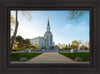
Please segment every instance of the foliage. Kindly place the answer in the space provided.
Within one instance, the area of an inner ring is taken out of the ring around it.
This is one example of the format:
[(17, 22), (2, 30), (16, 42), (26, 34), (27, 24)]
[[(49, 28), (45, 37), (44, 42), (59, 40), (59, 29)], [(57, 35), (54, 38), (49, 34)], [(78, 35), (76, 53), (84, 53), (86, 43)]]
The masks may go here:
[(89, 53), (59, 53), (61, 54), (74, 60), (76, 57), (79, 57), (83, 59), (83, 61), (89, 61), (90, 58)]
[[(14, 31), (13, 37), (11, 42), (11, 49), (13, 48), (13, 45), (16, 37), (16, 34), (17, 34), (18, 26), (19, 25), (19, 21), (18, 21), (18, 10), (16, 10), (16, 25), (15, 25), (15, 30)], [(11, 19), (11, 25), (15, 23), (15, 21), (12, 14), (10, 19)], [(28, 15), (30, 17), (31, 15), (28, 13), (28, 11), (24, 11), (23, 14), (26, 12), (27, 14), (26, 15)], [(30, 15), (30, 16), (29, 15)], [(28, 17), (27, 17), (28, 18)], [(31, 19), (31, 18), (30, 18)], [(11, 29), (12, 29), (12, 28)]]
[(16, 36), (16, 41), (18, 42), (22, 42), (20, 41), (24, 40), (21, 36), (17, 35), (19, 36)]
[(31, 50), (33, 50), (37, 48), (35, 46), (31, 46)]
[(25, 39), (24, 42), (24, 46), (27, 48), (29, 48), (31, 45), (30, 41), (28, 40), (30, 39)]
[(63, 43), (63, 44), (58, 43), (58, 47), (59, 49), (63, 49), (67, 46)]
[(76, 49), (85, 50), (89, 50), (90, 46), (89, 48), (89, 42), (88, 41), (82, 42), (81, 40), (77, 41), (78, 40), (74, 40), (70, 43), (72, 44), (66, 44), (62, 43), (64, 44), (58, 43), (58, 45), (57, 45), (59, 50), (65, 50)]
[(31, 48), (31, 45), (29, 39), (24, 39), (26, 40), (22, 40), (22, 41), (18, 43), (18, 46), (19, 50), (23, 50), (27, 48)]
[[(16, 37), (13, 47), (17, 50), (23, 50), (27, 48), (31, 48), (31, 44), (29, 40), (30, 39), (24, 39), (24, 38), (20, 36), (16, 36)], [(17, 48), (14, 47), (15, 43), (17, 46)], [(13, 37), (12, 35), (11, 39), (12, 41), (12, 37)]]
[(41, 49), (46, 49), (46, 47), (42, 47)]
[(18, 43), (18, 48), (20, 48), (24, 47), (24, 40), (20, 40), (22, 41)]
[(67, 43), (65, 47), (66, 48), (68, 48)]
[(87, 12), (83, 11), (80, 11), (82, 10), (78, 11), (72, 10), (73, 11), (69, 11), (69, 15), (67, 19), (71, 20), (80, 18), (81, 17)]
[[(36, 43), (35, 46), (31, 46), (30, 49), (33, 50), (40, 48), (39, 47), (38, 43)], [(30, 45), (31, 45), (31, 44), (30, 43)]]
[(30, 21), (32, 17), (29, 11), (21, 11), (23, 16), (25, 17)]
[(10, 19), (11, 25), (11, 27), (14, 23), (15, 25), (15, 19), (12, 14), (10, 17), (11, 21)]
[(84, 45), (83, 45), (79, 48), (83, 50), (89, 50), (87, 49), (89, 48)]
[(65, 48), (65, 50), (71, 50), (71, 48)]
[(27, 58), (28, 60), (37, 56), (43, 53), (11, 53), (11, 61), (19, 61), (21, 57), (22, 58)]
[(73, 40), (75, 41), (72, 41), (71, 48), (76, 48), (77, 50), (79, 46), (79, 42), (77, 40)]

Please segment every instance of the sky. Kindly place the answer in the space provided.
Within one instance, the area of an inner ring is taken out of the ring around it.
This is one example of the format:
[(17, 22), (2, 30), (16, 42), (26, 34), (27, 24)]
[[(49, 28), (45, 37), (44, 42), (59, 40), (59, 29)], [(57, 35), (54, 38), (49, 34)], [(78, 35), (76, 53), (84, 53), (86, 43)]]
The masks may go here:
[[(18, 19), (19, 23), (17, 35), (19, 35), (23, 37), (25, 40), (26, 38), (31, 39), (37, 37), (41, 36), (40, 37), (44, 36), (45, 33), (47, 29), (48, 18), (49, 16), (50, 30), (52, 32), (53, 36), (53, 42), (54, 40), (55, 44), (62, 43), (68, 44), (72, 42), (74, 40), (78, 40), (78, 41), (80, 40), (84, 42), (87, 41), (89, 41), (89, 24), (90, 26), (89, 19), (89, 11), (85, 11), (86, 13), (81, 17), (76, 20), (69, 20), (67, 19), (69, 15), (69, 10), (64, 11), (60, 10), (62, 11), (51, 11), (47, 10), (49, 11), (27, 11), (30, 12), (31, 18), (32, 16), (31, 20), (26, 19), (29, 18), (24, 16), (23, 16), (21, 11), (18, 11)], [(15, 11), (11, 11), (11, 16), (12, 14), (15, 18)]]

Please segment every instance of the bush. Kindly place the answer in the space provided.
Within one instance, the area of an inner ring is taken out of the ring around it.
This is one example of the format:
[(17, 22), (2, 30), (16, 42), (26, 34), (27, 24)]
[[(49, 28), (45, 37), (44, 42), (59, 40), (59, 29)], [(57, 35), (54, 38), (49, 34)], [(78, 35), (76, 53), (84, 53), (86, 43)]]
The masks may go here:
[(71, 50), (71, 48), (65, 48), (65, 50)]
[(41, 49), (46, 49), (46, 47), (42, 47)]

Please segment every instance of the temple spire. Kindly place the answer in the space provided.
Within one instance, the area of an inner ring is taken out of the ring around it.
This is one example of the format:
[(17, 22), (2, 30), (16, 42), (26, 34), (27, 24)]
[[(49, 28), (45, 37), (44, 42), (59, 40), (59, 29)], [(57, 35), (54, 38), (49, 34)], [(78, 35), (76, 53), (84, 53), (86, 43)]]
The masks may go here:
[(48, 19), (49, 21), (49, 17), (48, 15)]
[(47, 31), (50, 31), (49, 19), (49, 16), (48, 18), (48, 22), (47, 27)]

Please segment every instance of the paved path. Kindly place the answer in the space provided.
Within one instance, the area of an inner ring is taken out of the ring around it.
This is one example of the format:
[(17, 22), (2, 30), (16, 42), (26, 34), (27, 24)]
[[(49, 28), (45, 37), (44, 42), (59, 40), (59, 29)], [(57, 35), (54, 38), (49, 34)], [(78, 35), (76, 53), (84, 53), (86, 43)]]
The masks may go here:
[(76, 62), (71, 59), (60, 54), (56, 52), (46, 52), (36, 57), (31, 59), (28, 61), (26, 62), (35, 63), (74, 63)]

